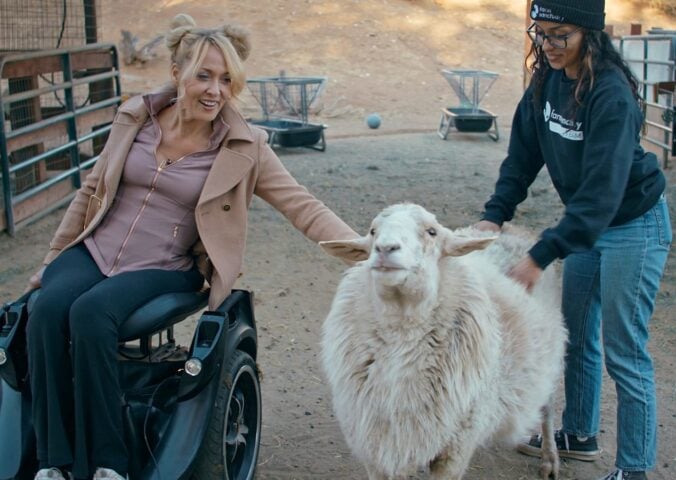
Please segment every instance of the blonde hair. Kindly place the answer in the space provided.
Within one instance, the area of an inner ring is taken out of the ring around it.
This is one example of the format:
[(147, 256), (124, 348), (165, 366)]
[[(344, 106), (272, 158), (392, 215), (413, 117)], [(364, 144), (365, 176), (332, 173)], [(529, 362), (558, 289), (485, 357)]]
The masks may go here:
[(197, 27), (193, 18), (186, 14), (179, 14), (173, 19), (170, 30), (166, 36), (166, 44), (171, 53), (171, 59), (181, 73), (179, 84), (179, 99), (182, 95), (182, 83), (188, 79), (195, 76), (206, 56), (209, 45), (213, 45), (221, 51), (226, 63), (231, 81), (231, 93), (236, 97), (244, 88), (246, 84), (246, 78), (243, 63), (249, 55), (251, 47), (248, 31), (238, 25), (226, 24), (210, 29)]

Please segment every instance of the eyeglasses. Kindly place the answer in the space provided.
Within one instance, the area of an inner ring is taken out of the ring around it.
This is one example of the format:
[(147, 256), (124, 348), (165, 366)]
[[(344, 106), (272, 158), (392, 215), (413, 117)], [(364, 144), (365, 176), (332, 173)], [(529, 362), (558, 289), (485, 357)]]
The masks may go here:
[(545, 40), (548, 40), (551, 46), (557, 49), (567, 49), (569, 37), (583, 28), (580, 27), (564, 35), (550, 35), (543, 33), (545, 32), (534, 24), (529, 27), (527, 32), (533, 43), (538, 46), (543, 46)]

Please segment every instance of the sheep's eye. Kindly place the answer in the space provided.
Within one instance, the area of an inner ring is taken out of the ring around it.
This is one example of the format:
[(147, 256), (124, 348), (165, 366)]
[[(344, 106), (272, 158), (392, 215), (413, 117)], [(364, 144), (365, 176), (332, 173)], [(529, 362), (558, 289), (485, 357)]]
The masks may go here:
[(375, 235), (376, 231), (375, 228), (372, 228), (370, 231), (370, 235)]
[(436, 236), (437, 234), (437, 232), (435, 228), (431, 227), (426, 230), (426, 232), (431, 236)]

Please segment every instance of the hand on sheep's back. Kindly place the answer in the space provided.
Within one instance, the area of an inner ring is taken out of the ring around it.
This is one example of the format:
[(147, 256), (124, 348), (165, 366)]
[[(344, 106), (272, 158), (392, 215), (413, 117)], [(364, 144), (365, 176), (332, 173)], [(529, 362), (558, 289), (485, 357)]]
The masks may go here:
[(532, 258), (528, 255), (521, 260), (508, 271), (508, 276), (524, 286), (530, 292), (539, 280), (542, 275), (543, 270), (538, 266)]
[[(525, 287), (530, 293), (541, 277), (543, 271), (528, 254), (508, 271), (508, 276)], [(502, 228), (497, 224), (487, 220), (482, 220), (472, 225), (473, 229), (485, 232), (502, 233)]]
[(501, 232), (501, 227), (497, 224), (493, 222), (486, 220), (482, 220), (471, 226), (475, 229), (481, 231), (485, 231), (499, 233)]

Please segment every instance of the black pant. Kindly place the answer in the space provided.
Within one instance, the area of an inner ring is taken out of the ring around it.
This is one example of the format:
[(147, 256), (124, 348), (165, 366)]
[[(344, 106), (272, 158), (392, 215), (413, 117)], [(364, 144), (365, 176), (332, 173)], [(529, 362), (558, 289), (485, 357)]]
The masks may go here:
[(122, 422), (122, 396), (119, 383), (117, 362), (118, 328), (132, 312), (158, 295), (171, 292), (196, 291), (203, 285), (203, 278), (197, 270), (175, 271), (152, 269), (123, 273), (110, 277), (103, 275), (83, 244), (62, 252), (46, 269), (42, 281), (42, 290), (30, 314), (27, 329), (30, 381), (32, 392), (33, 418), (37, 440), (37, 452), (41, 468), (70, 466), (76, 478), (90, 478), (97, 467), (110, 468), (125, 476), (128, 469), (128, 453), (125, 446)]

